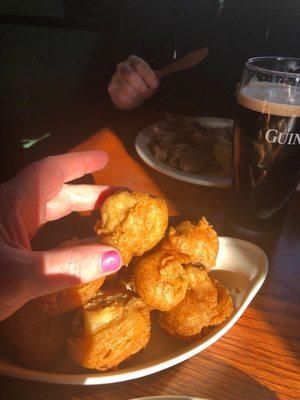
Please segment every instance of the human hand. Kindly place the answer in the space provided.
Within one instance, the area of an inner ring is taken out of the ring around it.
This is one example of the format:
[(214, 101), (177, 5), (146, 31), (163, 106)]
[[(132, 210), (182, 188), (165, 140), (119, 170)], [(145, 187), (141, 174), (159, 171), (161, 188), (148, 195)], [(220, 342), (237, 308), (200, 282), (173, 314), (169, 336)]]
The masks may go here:
[(54, 292), (95, 279), (118, 270), (122, 265), (120, 253), (112, 247), (89, 243), (81, 246), (62, 248), (41, 252), (31, 251), (30, 241), (35, 235), (40, 226), (46, 223), (60, 218), (74, 211), (93, 210), (101, 197), (104, 201), (104, 197), (115, 190), (106, 186), (86, 185), (74, 185), (65, 183), (102, 168), (107, 164), (108, 158), (106, 153), (98, 151), (87, 151), (50, 157), (29, 165), (18, 173), (14, 178), (0, 186), (0, 299), (0, 320), (3, 320), (31, 299)]
[(155, 73), (151, 68), (147, 62), (137, 56), (131, 55), (124, 61), (118, 64), (115, 72), (108, 86), (108, 92), (115, 106), (120, 109), (127, 110), (135, 108), (142, 104), (143, 102), (154, 94), (159, 85), (159, 80)]

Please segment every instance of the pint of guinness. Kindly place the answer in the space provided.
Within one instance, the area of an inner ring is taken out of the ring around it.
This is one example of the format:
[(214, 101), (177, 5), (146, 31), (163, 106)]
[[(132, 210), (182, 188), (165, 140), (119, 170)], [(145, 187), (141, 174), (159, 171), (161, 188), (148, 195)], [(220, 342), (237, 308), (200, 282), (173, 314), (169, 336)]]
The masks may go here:
[(233, 176), (233, 206), (230, 212), (230, 220), (243, 231), (261, 234), (281, 230), (289, 202), (295, 191), (300, 177), (300, 72), (300, 59), (290, 59), (275, 57), (249, 59), (243, 73), (241, 85), (237, 98), (238, 106), (234, 129)]

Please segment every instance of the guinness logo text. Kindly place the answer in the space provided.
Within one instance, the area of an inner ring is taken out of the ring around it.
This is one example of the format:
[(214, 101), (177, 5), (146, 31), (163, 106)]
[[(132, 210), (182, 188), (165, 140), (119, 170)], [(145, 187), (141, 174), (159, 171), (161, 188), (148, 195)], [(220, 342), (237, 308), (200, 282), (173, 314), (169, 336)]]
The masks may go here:
[(275, 129), (270, 129), (265, 133), (265, 137), (268, 142), (273, 143), (292, 145), (300, 144), (300, 133), (284, 132), (280, 132)]

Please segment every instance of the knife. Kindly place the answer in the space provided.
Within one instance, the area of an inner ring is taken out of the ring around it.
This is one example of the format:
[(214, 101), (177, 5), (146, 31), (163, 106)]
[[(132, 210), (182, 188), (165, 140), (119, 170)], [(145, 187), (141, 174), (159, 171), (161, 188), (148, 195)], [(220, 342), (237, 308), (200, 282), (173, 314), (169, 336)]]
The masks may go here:
[(159, 69), (155, 71), (156, 75), (160, 78), (179, 71), (188, 69), (202, 62), (206, 57), (209, 51), (208, 47), (203, 47), (180, 58), (173, 63), (169, 65)]

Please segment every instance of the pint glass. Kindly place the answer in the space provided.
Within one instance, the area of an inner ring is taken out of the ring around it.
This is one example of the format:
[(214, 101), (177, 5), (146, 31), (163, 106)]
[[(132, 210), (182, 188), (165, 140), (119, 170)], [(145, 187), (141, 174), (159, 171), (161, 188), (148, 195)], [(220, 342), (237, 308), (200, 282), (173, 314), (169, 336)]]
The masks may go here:
[(281, 229), (289, 202), (296, 189), (299, 178), (300, 166), (300, 59), (277, 57), (261, 57), (250, 59), (245, 66), (237, 98), (238, 106), (234, 127), (233, 174), (233, 206), (229, 215), (232, 222), (243, 230), (252, 232), (263, 233), (277, 231)]

